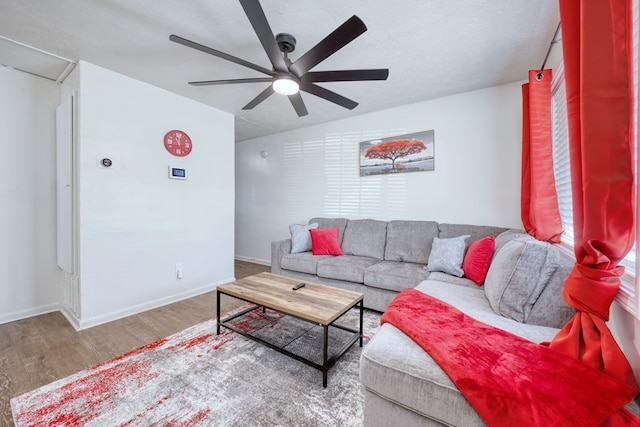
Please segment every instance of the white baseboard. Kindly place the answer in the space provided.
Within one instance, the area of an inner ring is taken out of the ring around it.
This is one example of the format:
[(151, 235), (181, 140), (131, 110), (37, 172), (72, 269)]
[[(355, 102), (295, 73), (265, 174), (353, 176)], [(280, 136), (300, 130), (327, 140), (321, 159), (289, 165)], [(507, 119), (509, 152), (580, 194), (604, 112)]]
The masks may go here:
[[(65, 308), (67, 307), (60, 303), (55, 303), (12, 312), (8, 313), (0, 314), (0, 324), (7, 323), (57, 311), (60, 311), (62, 314), (77, 331), (89, 328), (160, 307), (215, 290), (218, 285), (235, 281), (235, 277), (226, 279), (184, 292), (176, 294), (122, 309), (87, 319), (79, 319)], [(267, 266), (270, 266), (270, 261), (254, 258), (237, 256), (235, 259), (242, 261), (250, 262)]]
[(68, 308), (63, 305), (62, 305), (60, 309), (60, 311), (67, 320), (73, 327), (77, 332), (80, 328), (80, 325), (79, 320), (75, 315), (70, 312)]
[(22, 310), (15, 311), (10, 313), (0, 314), (0, 324), (8, 323), (14, 321), (20, 320), (28, 318), (57, 311), (59, 311), (61, 307), (59, 303), (54, 303)]
[[(82, 330), (123, 318), (183, 300), (208, 292), (215, 290), (218, 285), (234, 281), (234, 277), (208, 284), (198, 288), (158, 299), (97, 316), (87, 319), (81, 319), (79, 324), (76, 330)], [(212, 307), (212, 316), (215, 309), (215, 307)]]
[(266, 260), (249, 257), (237, 256), (236, 254), (235, 258), (236, 260), (243, 261), (269, 266), (271, 265), (271, 261), (270, 260)]

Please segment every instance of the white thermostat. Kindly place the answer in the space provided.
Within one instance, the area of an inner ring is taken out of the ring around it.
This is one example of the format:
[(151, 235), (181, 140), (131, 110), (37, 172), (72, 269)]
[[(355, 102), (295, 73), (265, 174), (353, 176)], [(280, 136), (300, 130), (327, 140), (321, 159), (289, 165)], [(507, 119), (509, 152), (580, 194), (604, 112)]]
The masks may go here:
[(186, 180), (187, 178), (187, 173), (185, 168), (181, 168), (170, 166), (168, 168), (168, 177), (171, 179), (175, 179)]

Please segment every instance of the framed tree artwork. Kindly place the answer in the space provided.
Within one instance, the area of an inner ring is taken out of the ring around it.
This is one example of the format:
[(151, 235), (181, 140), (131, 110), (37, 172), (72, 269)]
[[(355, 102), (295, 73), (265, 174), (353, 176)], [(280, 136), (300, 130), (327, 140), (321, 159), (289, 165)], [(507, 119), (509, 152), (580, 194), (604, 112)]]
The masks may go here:
[(434, 151), (434, 130), (386, 138), (360, 142), (360, 176), (365, 176), (424, 171), (433, 171), (435, 158)]

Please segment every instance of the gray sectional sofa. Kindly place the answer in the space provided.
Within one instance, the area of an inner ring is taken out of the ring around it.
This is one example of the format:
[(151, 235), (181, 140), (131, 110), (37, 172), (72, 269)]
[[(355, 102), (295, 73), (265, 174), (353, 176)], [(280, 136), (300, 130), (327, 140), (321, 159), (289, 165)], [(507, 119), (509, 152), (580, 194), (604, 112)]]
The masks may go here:
[[(430, 272), (426, 269), (434, 237), (444, 238), (469, 235), (468, 243), (490, 235), (496, 235), (508, 229), (497, 227), (448, 224), (431, 221), (382, 221), (370, 219), (351, 220), (344, 218), (312, 218), (308, 224), (318, 223), (318, 228), (339, 228), (339, 239), (344, 255), (339, 257), (326, 255), (314, 256), (311, 252), (291, 253), (291, 238), (271, 243), (271, 272), (273, 273), (345, 288), (364, 293), (364, 307), (383, 312), (396, 295), (403, 289), (414, 287), (430, 276)], [(450, 276), (446, 279), (455, 283), (461, 281), (456, 277)]]
[[(339, 239), (344, 256), (315, 256), (306, 251), (291, 254), (291, 238), (272, 243), (272, 273), (309, 280), (363, 292), (365, 307), (384, 312), (397, 293), (406, 288), (415, 288), (452, 305), (472, 317), (535, 342), (550, 341), (574, 313), (561, 296), (563, 282), (573, 266), (572, 259), (550, 244), (538, 241), (520, 231), (497, 227), (439, 223), (431, 221), (380, 221), (368, 219), (352, 220), (341, 218), (312, 218), (308, 224), (318, 224), (318, 228), (339, 228)], [(430, 425), (481, 426), (485, 424), (446, 374), (422, 348), (393, 325), (386, 323), (362, 351), (360, 377), (365, 396), (364, 426), (426, 426)], [(495, 236), (495, 247), (485, 281), (481, 286), (466, 278), (427, 269), (434, 238), (448, 239), (468, 235), (465, 245), (489, 236)]]

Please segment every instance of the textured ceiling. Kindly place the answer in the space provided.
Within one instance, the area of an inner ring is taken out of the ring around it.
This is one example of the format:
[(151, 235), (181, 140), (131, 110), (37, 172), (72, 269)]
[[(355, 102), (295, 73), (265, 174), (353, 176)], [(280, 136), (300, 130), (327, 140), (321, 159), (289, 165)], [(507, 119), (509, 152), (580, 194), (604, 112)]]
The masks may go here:
[(289, 57), (294, 61), (354, 14), (360, 17), (369, 30), (312, 70), (372, 68), (390, 68), (388, 81), (320, 83), (326, 87), (361, 104), (351, 111), (306, 93), (301, 93), (310, 114), (300, 119), (285, 96), (273, 95), (253, 110), (245, 111), (240, 109), (266, 87), (267, 82), (203, 87), (189, 86), (187, 81), (265, 76), (255, 71), (171, 42), (168, 37), (172, 33), (268, 68), (270, 63), (238, 0), (93, 0), (1, 0), (0, 36), (76, 61), (83, 60), (185, 96), (233, 114), (236, 118), (236, 137), (238, 141), (452, 94), (526, 79), (527, 70), (540, 67), (559, 20), (557, 0), (401, 0), (392, 2), (380, 0), (263, 0), (261, 4), (274, 33), (289, 32), (297, 38), (297, 48)]

